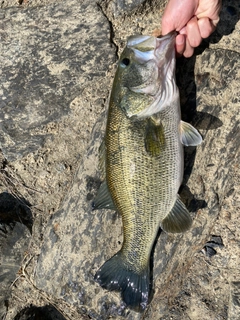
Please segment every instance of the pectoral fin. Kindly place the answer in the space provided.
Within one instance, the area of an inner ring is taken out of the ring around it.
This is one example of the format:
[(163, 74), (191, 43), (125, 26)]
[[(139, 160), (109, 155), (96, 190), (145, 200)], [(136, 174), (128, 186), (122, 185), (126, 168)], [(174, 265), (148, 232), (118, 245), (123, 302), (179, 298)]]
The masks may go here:
[(189, 229), (192, 223), (192, 219), (186, 207), (180, 199), (179, 195), (172, 209), (169, 213), (164, 219), (161, 224), (161, 227), (164, 231), (172, 233), (180, 233), (185, 231)]
[(202, 143), (202, 138), (198, 131), (191, 125), (190, 124), (183, 121), (181, 121), (180, 124), (179, 128), (180, 130), (180, 138), (183, 145), (188, 146), (196, 146)]
[(164, 129), (161, 123), (156, 123), (153, 119), (149, 119), (148, 123), (146, 127), (145, 136), (145, 148), (148, 153), (152, 156), (158, 156), (164, 148), (165, 144)]
[(106, 181), (104, 181), (101, 185), (96, 196), (94, 201), (92, 205), (93, 209), (100, 209), (104, 208), (114, 210), (116, 210), (116, 208), (114, 204), (108, 187)]

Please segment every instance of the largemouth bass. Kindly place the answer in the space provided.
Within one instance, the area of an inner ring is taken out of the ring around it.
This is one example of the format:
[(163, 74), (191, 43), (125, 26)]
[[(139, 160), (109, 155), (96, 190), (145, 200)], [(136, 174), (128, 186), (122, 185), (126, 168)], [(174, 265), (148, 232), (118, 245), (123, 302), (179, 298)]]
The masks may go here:
[(114, 208), (122, 215), (124, 238), (122, 248), (97, 271), (95, 279), (104, 289), (121, 291), (122, 297), (127, 306), (137, 311), (144, 311), (149, 301), (150, 281), (149, 260), (153, 244), (160, 226), (165, 232), (183, 232), (190, 228), (192, 220), (187, 209), (179, 197), (178, 192), (183, 176), (183, 145), (195, 146), (201, 143), (202, 139), (198, 131), (189, 124), (181, 121), (179, 94), (175, 79), (175, 32), (160, 38), (149, 36), (133, 36), (128, 39), (127, 44), (120, 58), (114, 81), (110, 98), (105, 139), (102, 147), (104, 151), (106, 179), (101, 186), (95, 200), (95, 208)]

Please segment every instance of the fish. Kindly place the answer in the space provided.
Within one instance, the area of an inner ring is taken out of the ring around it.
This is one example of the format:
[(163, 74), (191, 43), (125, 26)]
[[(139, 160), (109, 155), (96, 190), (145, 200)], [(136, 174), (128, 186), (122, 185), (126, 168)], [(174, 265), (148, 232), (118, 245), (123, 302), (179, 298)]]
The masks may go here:
[(105, 178), (99, 189), (93, 205), (94, 209), (108, 208), (119, 212), (122, 218), (123, 226), (123, 241), (122, 248), (112, 257), (104, 263), (96, 273), (94, 279), (104, 288), (110, 291), (120, 291), (122, 299), (126, 306), (138, 312), (143, 312), (149, 304), (152, 286), (150, 278), (150, 256), (155, 239), (160, 228), (166, 232), (175, 233), (184, 232), (191, 227), (192, 219), (186, 207), (178, 194), (183, 177), (183, 146), (197, 146), (203, 141), (199, 132), (191, 124), (181, 121), (180, 102), (179, 93), (175, 78), (175, 41), (176, 33), (171, 33), (159, 38), (153, 36), (143, 35), (132, 36), (128, 38), (126, 46), (119, 59), (110, 97), (105, 135), (101, 148), (101, 162)]

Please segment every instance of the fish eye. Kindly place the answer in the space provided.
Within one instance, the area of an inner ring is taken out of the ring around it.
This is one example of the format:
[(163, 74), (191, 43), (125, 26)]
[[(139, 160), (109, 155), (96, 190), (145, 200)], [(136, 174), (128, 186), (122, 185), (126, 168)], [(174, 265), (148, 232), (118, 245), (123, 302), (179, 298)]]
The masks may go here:
[(130, 59), (126, 58), (123, 58), (121, 62), (120, 63), (121, 66), (125, 67), (129, 65), (130, 63)]

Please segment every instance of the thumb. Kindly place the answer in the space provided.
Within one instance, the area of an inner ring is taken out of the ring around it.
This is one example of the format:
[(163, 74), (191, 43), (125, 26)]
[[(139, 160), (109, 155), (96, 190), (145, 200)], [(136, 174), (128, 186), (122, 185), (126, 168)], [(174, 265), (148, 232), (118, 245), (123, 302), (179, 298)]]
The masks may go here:
[(175, 30), (175, 26), (173, 21), (172, 20), (172, 16), (168, 14), (168, 10), (165, 10), (164, 14), (163, 15), (161, 23), (161, 27), (162, 35), (165, 35), (169, 33), (170, 32)]

